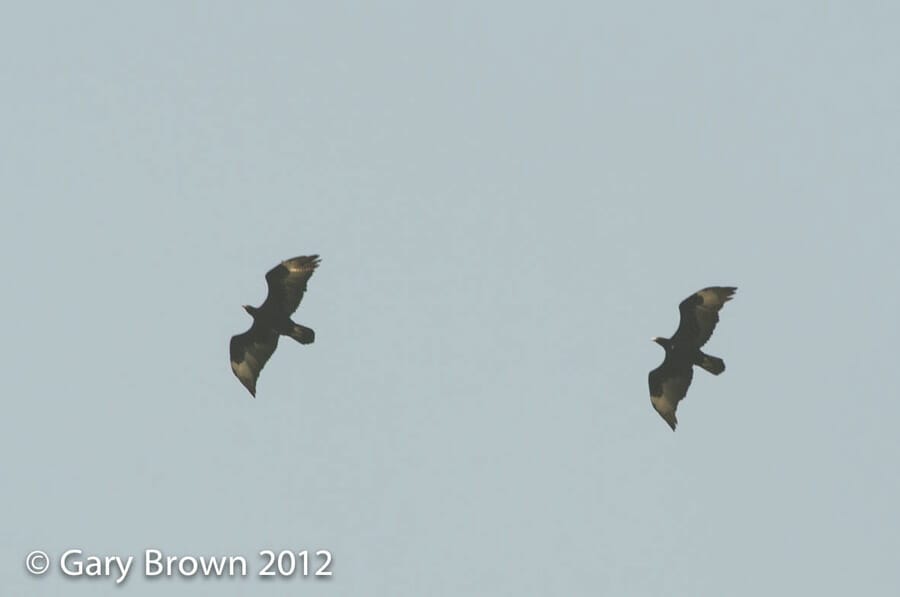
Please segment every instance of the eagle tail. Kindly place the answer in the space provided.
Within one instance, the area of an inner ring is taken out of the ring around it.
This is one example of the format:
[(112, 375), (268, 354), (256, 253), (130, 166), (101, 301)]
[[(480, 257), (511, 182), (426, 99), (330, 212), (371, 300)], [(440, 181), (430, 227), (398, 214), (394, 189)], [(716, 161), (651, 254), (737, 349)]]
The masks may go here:
[(310, 328), (298, 324), (294, 324), (288, 335), (301, 344), (310, 344), (314, 342), (315, 338), (315, 332)]
[(721, 374), (725, 369), (725, 362), (720, 358), (711, 356), (701, 352), (700, 355), (700, 360), (696, 363), (705, 370), (715, 375)]

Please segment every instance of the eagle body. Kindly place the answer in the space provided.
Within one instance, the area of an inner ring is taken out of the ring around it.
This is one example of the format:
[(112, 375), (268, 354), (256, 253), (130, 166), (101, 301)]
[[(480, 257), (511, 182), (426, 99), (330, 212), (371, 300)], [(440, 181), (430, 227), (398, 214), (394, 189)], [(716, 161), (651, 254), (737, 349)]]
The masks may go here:
[(707, 287), (693, 294), (679, 304), (680, 324), (672, 338), (653, 338), (654, 342), (665, 348), (665, 359), (661, 365), (649, 373), (648, 380), (651, 402), (654, 408), (674, 431), (677, 424), (676, 412), (678, 404), (685, 396), (693, 378), (693, 366), (697, 365), (715, 375), (721, 374), (725, 369), (725, 362), (720, 358), (705, 354), (700, 349), (709, 339), (719, 320), (718, 313), (727, 301), (731, 299), (737, 287)]
[(291, 316), (300, 304), (307, 287), (307, 282), (320, 262), (318, 255), (296, 257), (282, 262), (270, 270), (266, 275), (268, 290), (267, 298), (260, 307), (244, 306), (245, 310), (253, 317), (253, 324), (245, 333), (233, 336), (230, 343), (230, 356), (232, 371), (254, 398), (259, 374), (277, 347), (280, 336), (287, 336), (302, 344), (314, 343), (315, 331), (292, 321)]

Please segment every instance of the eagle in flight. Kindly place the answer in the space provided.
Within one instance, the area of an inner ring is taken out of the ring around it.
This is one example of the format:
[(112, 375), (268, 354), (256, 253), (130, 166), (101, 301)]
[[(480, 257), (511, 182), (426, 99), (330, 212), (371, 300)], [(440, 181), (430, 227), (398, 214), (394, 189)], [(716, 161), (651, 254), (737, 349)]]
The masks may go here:
[(707, 287), (693, 294), (679, 304), (680, 324), (672, 338), (655, 337), (651, 339), (665, 349), (665, 359), (661, 365), (648, 374), (651, 403), (655, 409), (674, 431), (677, 425), (676, 410), (679, 402), (684, 398), (692, 380), (694, 364), (715, 375), (721, 374), (725, 369), (725, 362), (720, 358), (705, 354), (700, 349), (710, 338), (719, 320), (718, 312), (736, 291), (737, 287)]
[(314, 330), (293, 322), (290, 317), (298, 307), (307, 288), (307, 282), (321, 261), (318, 255), (296, 257), (283, 261), (266, 274), (268, 289), (267, 297), (260, 307), (242, 306), (255, 320), (249, 330), (242, 334), (233, 336), (230, 342), (230, 355), (231, 367), (235, 375), (255, 398), (256, 382), (261, 371), (276, 349), (280, 335), (288, 336), (302, 344), (312, 344), (315, 338)]

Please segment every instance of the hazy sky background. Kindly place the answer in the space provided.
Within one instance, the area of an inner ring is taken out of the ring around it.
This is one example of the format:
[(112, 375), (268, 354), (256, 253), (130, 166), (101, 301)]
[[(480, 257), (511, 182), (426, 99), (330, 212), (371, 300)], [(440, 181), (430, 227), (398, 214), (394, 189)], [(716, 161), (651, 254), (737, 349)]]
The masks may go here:
[[(4, 295), (3, 540), (0, 544), (0, 592), (4, 595), (225, 595), (460, 596), (627, 595), (631, 596), (896, 595), (900, 587), (900, 493), (897, 383), (900, 144), (900, 8), (890, 3), (757, 2), (738, 7), (714, 2), (646, 3), (150, 3), (80, 2), (9, 5), (0, 26), (0, 164)], [(94, 554), (245, 555), (256, 574), (261, 549), (331, 549), (333, 579), (146, 579), (134, 570), (127, 582), (63, 578), (55, 560), (68, 547)], [(239, 306), (265, 299), (264, 273), (281, 259), (315, 252), (324, 258), (295, 319), (317, 330), (312, 347), (284, 340), (261, 376), (255, 401), (229, 371), (228, 340), (252, 321)], [(673, 434), (650, 406), (646, 378), (664, 354), (649, 338), (675, 331), (678, 302), (700, 287), (719, 284), (739, 287), (707, 349), (729, 365), (720, 378), (698, 371)], [(41, 579), (27, 575), (23, 558), (34, 548), (48, 551), (55, 567)]]

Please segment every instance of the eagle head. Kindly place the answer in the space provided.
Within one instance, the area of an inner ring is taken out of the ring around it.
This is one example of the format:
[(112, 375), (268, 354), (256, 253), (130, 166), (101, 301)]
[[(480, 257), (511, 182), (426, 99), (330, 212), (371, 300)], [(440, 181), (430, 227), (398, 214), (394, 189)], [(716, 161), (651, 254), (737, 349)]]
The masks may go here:
[(658, 337), (654, 337), (650, 339), (656, 343), (663, 347), (664, 349), (668, 350), (671, 345), (671, 341), (667, 338)]

